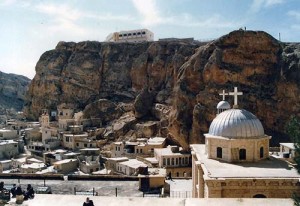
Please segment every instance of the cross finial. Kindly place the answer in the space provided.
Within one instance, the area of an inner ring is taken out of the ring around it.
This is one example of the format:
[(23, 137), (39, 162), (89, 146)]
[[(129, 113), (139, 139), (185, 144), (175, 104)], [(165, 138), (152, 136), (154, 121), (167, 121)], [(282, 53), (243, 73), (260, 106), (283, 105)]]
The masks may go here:
[(238, 95), (243, 95), (243, 92), (238, 92), (237, 87), (234, 87), (234, 91), (233, 92), (229, 92), (229, 96), (230, 95), (234, 96), (234, 107), (237, 108), (238, 106)]
[(223, 102), (225, 100), (225, 96), (230, 95), (224, 91), (226, 90), (223, 90), (222, 93), (219, 93), (220, 97), (221, 95), (222, 97)]

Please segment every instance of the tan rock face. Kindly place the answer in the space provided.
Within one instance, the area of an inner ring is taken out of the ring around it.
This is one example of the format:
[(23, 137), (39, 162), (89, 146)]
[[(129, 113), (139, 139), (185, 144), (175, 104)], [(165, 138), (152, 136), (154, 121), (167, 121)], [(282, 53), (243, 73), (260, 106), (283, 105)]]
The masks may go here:
[[(155, 133), (166, 135), (174, 141), (187, 149), (190, 143), (204, 142), (203, 133), (207, 133), (210, 123), (216, 115), (216, 105), (221, 99), (218, 94), (221, 90), (232, 91), (235, 85), (244, 92), (244, 96), (239, 98), (239, 105), (257, 115), (264, 125), (267, 134), (274, 136), (272, 141), (277, 142), (284, 137), (282, 132), (285, 123), (292, 114), (300, 115), (300, 48), (299, 44), (281, 44), (267, 33), (248, 31), (235, 31), (212, 42), (206, 43), (167, 42), (123, 43), (118, 44), (110, 43), (89, 42), (71, 43), (60, 42), (55, 49), (44, 53), (37, 64), (36, 69), (36, 75), (31, 84), (29, 89), (25, 111), (28, 117), (36, 119), (43, 108), (54, 109), (61, 103), (73, 103), (78, 110), (82, 110), (88, 105), (99, 99), (106, 99), (121, 107), (124, 112), (134, 111), (136, 117), (145, 120), (159, 120)], [(233, 98), (227, 98), (231, 104)], [(91, 107), (90, 114), (94, 113)], [(131, 127), (130, 131), (137, 128)], [(150, 94), (146, 95), (145, 90)], [(115, 118), (120, 118), (118, 114)]]

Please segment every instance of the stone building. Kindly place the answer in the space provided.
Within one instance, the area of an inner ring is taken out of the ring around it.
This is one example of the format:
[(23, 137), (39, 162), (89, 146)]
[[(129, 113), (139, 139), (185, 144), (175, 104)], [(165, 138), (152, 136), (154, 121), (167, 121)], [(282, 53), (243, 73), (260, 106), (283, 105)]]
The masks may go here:
[(277, 198), (291, 198), (293, 193), (299, 193), (300, 187), (299, 180), (300, 176), (294, 168), (286, 162), (269, 155), (269, 141), (271, 137), (265, 134), (263, 126), (256, 116), (248, 111), (238, 108), (237, 99), (237, 95), (241, 95), (235, 87), (234, 92), (228, 94), (234, 95), (234, 104), (233, 109), (226, 109), (218, 114), (211, 124), (208, 133), (205, 135), (206, 139), (205, 144), (197, 144), (191, 145), (192, 154), (193, 188), (193, 197), (200, 198), (254, 198), (258, 197)]
[(19, 155), (19, 146), (18, 142), (17, 142), (13, 140), (0, 140), (0, 159), (9, 159), (18, 155)]
[(165, 168), (167, 174), (172, 176), (173, 177), (191, 177), (192, 173), (191, 168), (191, 154), (181, 150), (178, 146), (169, 146), (166, 148), (154, 149), (154, 156), (158, 161), (158, 166), (161, 168)]
[(79, 162), (79, 168), (82, 172), (87, 174), (91, 174), (100, 170), (100, 163), (99, 156), (87, 156), (81, 155), (77, 157), (77, 158)]
[(77, 170), (78, 166), (78, 164), (79, 164), (77, 159), (63, 159), (65, 160), (56, 161), (58, 162), (53, 163), (54, 169), (57, 173), (67, 174), (76, 170)]
[(17, 130), (5, 129), (0, 129), (0, 139), (3, 140), (16, 139), (18, 136)]
[(130, 176), (137, 176), (139, 174), (144, 173), (142, 172), (148, 169), (148, 166), (144, 163), (138, 160), (134, 159), (130, 159), (127, 161), (117, 162), (116, 165), (116, 172), (124, 174)]
[(161, 148), (165, 148), (166, 138), (160, 137), (153, 137), (148, 139), (146, 138), (141, 138), (134, 142), (115, 142), (112, 144), (111, 153), (111, 157), (120, 157), (125, 156), (129, 157), (144, 156), (153, 156), (154, 152), (154, 149)]
[(116, 32), (109, 34), (106, 39), (107, 42), (136, 42), (153, 41), (154, 39), (154, 33), (147, 29), (139, 29), (137, 30), (132, 30)]

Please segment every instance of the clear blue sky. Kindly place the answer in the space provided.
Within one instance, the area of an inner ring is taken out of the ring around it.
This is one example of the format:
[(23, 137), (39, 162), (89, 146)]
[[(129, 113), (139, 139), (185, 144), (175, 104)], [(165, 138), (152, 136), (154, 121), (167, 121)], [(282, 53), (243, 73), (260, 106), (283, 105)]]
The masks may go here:
[(147, 28), (153, 31), (156, 39), (170, 37), (193, 37), (200, 40), (216, 38), (241, 27), (246, 27), (250, 30), (263, 30), (278, 38), (278, 34), (281, 33), (281, 41), (287, 41), (300, 42), (300, 0), (46, 0), (0, 0), (0, 70), (7, 73), (21, 74), (33, 78), (35, 74), (35, 65), (43, 52), (53, 49), (59, 41), (73, 41), (77, 42), (87, 40), (104, 41), (108, 34), (115, 31)]

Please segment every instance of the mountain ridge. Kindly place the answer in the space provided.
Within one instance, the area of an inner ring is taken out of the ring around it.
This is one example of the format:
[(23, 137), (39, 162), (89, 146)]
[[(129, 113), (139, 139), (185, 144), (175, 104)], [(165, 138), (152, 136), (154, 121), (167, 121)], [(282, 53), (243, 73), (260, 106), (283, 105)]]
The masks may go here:
[[(272, 140), (274, 144), (280, 141), (287, 141), (284, 131), (284, 125), (291, 115), (300, 115), (300, 76), (300, 43), (281, 43), (265, 32), (238, 30), (225, 35), (220, 38), (210, 42), (161, 41), (137, 43), (113, 43), (89, 41), (76, 43), (72, 42), (59, 42), (55, 49), (45, 52), (39, 60), (36, 66), (36, 74), (30, 85), (26, 98), (25, 114), (32, 119), (37, 119), (42, 109), (55, 110), (59, 104), (71, 104), (76, 110), (81, 110), (99, 99), (106, 99), (117, 104), (129, 104), (137, 119), (150, 119), (159, 117), (159, 128), (163, 130), (165, 135), (185, 148), (190, 144), (204, 141), (203, 134), (207, 132), (210, 123), (216, 115), (216, 105), (221, 99), (218, 93), (224, 89), (231, 91), (235, 85), (245, 94), (240, 101), (240, 106), (254, 113), (262, 122), (267, 133), (274, 136)], [(157, 115), (157, 106), (170, 112), (161, 116), (162, 112)]]

